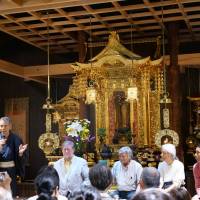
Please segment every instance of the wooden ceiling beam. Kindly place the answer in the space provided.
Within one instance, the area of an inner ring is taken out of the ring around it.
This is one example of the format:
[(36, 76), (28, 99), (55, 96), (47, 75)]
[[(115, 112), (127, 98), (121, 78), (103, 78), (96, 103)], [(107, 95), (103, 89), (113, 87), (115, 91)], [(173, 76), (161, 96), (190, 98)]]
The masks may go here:
[(23, 0), (7, 0), (10, 2), (14, 3), (16, 5), (21, 6), (23, 4)]
[(176, 0), (178, 4), (178, 6), (181, 12), (187, 27), (189, 32), (190, 33), (193, 40), (195, 40), (195, 36), (192, 30), (192, 27), (188, 18), (187, 12), (186, 14), (183, 4), (179, 1), (181, 0)]
[(22, 12), (32, 11), (45, 10), (59, 8), (75, 6), (91, 5), (92, 4), (105, 3), (109, 2), (118, 1), (118, 0), (80, 0), (53, 0), (49, 1), (39, 0), (28, 0), (30, 1), (26, 1), (23, 3), (23, 7), (6, 3), (2, 4), (2, 5), (0, 8), (0, 13), (3, 14), (21, 13)]
[(15, 63), (8, 62), (4, 60), (0, 60), (0, 72), (1, 72), (15, 76), (22, 78), (24, 78), (26, 80), (30, 80), (38, 82), (43, 84), (47, 84), (47, 80), (46, 82), (45, 79), (40, 77), (29, 77), (24, 74), (24, 67), (23, 67), (19, 65), (13, 64)]
[[(70, 63), (65, 63), (67, 64), (51, 64), (49, 68), (50, 75), (58, 75), (69, 74), (73, 74), (75, 73)], [(24, 72), (25, 76), (31, 77), (46, 76), (47, 76), (48, 68), (48, 66), (46, 65), (42, 65), (38, 66), (32, 66), (26, 67), (24, 68)]]

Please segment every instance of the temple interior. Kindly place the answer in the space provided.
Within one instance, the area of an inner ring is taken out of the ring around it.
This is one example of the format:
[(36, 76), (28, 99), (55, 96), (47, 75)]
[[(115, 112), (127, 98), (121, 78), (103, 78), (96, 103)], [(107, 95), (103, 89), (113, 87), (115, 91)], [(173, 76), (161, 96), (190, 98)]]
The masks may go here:
[[(171, 143), (176, 146), (178, 158), (184, 163), (186, 176), (185, 182), (188, 190), (191, 194), (195, 193), (192, 167), (195, 162), (194, 151), (200, 139), (200, 2), (195, 0), (174, 1), (168, 0), (89, 0), (85, 1), (81, 0), (0, 0), (0, 116), (9, 116), (12, 120), (12, 130), (17, 133), (28, 146), (28, 160), (24, 179), (19, 179), (18, 187), (23, 197), (33, 194), (32, 186), (34, 178), (41, 166), (54, 162), (62, 156), (61, 145), (64, 140), (69, 137), (73, 139), (76, 145), (76, 154), (83, 157), (87, 160), (90, 167), (100, 161), (106, 161), (110, 168), (118, 158), (118, 151), (120, 147), (127, 146), (131, 147), (135, 158), (144, 166), (152, 166), (157, 167), (160, 160), (160, 148), (162, 144)], [(75, 128), (76, 123), (82, 126), (81, 132)]]

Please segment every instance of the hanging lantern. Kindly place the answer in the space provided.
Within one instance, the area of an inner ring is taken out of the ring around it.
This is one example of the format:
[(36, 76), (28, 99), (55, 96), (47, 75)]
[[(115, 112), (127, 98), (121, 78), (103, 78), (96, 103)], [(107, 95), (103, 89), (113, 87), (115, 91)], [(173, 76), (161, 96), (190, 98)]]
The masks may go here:
[(85, 103), (87, 104), (91, 104), (96, 102), (96, 91), (94, 87), (91, 86), (87, 88), (86, 93), (86, 99)]
[(137, 100), (137, 87), (132, 87), (128, 88), (127, 100), (130, 100), (128, 101), (133, 100)]

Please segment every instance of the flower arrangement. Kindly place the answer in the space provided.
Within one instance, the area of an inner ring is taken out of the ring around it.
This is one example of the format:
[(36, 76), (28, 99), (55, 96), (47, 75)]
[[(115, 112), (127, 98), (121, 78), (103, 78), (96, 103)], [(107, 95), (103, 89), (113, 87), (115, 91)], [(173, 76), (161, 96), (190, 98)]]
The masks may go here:
[(75, 147), (77, 151), (83, 151), (83, 146), (89, 142), (90, 142), (95, 138), (90, 135), (89, 125), (90, 127), (90, 121), (86, 119), (80, 119), (82, 120), (77, 119), (73, 119), (73, 120), (65, 122), (64, 124), (65, 132), (67, 137), (73, 139), (74, 143), (75, 143)]

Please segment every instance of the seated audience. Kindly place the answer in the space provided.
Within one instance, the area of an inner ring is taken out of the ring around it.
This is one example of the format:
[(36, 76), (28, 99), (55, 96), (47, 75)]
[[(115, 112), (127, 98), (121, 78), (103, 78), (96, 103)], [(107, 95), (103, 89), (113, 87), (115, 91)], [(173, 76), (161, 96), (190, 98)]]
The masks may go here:
[(114, 192), (116, 193), (113, 193), (113, 196), (117, 195), (122, 199), (130, 199), (134, 195), (141, 176), (142, 171), (142, 167), (141, 164), (132, 159), (132, 150), (129, 148), (131, 147), (123, 147), (119, 149), (119, 161), (115, 162), (113, 167), (112, 170), (113, 177), (114, 181), (117, 185), (117, 191)]
[(69, 194), (68, 199), (69, 200), (101, 200), (101, 197), (99, 193), (94, 187), (90, 186), (81, 186), (80, 190), (74, 191)]
[(174, 200), (170, 195), (163, 190), (156, 188), (148, 188), (150, 189), (146, 189), (141, 191), (135, 195), (132, 199), (133, 200)]
[(160, 174), (156, 168), (154, 167), (147, 167), (143, 168), (143, 169), (139, 183), (140, 187), (141, 190), (149, 188), (159, 188), (160, 182)]
[(74, 155), (75, 149), (74, 143), (73, 142), (68, 140), (69, 141), (64, 141), (63, 145), (62, 146), (62, 151), (63, 157), (54, 163), (54, 167), (57, 171), (59, 175), (60, 179), (60, 186), (59, 191), (61, 195), (67, 196), (71, 193), (69, 192), (77, 191), (81, 186), (88, 185), (90, 184), (88, 174), (89, 174), (89, 170), (88, 165), (86, 160), (80, 157)]
[(38, 175), (35, 179), (35, 181), (34, 181), (37, 193), (38, 194), (34, 196), (29, 198), (28, 200), (67, 200), (67, 198), (63, 196), (59, 195), (59, 177), (57, 171), (52, 167), (54, 166), (48, 166), (40, 170), (40, 171)]
[(178, 188), (170, 190), (169, 193), (174, 199), (175, 200), (191, 200), (191, 197), (189, 193), (186, 189), (185, 187), (180, 187), (182, 188)]
[(166, 192), (170, 191), (171, 189), (181, 187), (179, 186), (184, 185), (184, 181), (185, 177), (184, 167), (183, 163), (178, 160), (176, 156), (176, 149), (174, 145), (172, 144), (166, 144), (162, 145), (162, 152), (161, 157), (162, 155), (163, 162), (159, 163), (158, 170), (160, 172), (161, 180), (160, 179), (161, 185), (160, 185), (164, 190), (165, 188)]
[(200, 144), (198, 145), (197, 145), (195, 153), (195, 157), (197, 161), (194, 165), (193, 168), (193, 172), (195, 184), (196, 193), (197, 195), (196, 194), (194, 198), (193, 196), (193, 199), (200, 198)]
[(11, 179), (8, 173), (6, 172), (0, 172), (0, 200), (13, 200), (12, 195), (10, 184), (11, 183)]
[(100, 194), (102, 199), (111, 199), (111, 197), (106, 191), (112, 183), (113, 177), (112, 179), (112, 174), (110, 168), (105, 165), (101, 164), (97, 164), (91, 168), (89, 172), (89, 178), (92, 185), (94, 187), (98, 190), (99, 190)]

